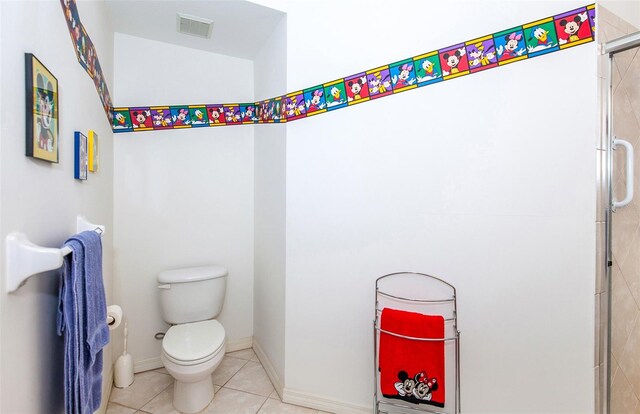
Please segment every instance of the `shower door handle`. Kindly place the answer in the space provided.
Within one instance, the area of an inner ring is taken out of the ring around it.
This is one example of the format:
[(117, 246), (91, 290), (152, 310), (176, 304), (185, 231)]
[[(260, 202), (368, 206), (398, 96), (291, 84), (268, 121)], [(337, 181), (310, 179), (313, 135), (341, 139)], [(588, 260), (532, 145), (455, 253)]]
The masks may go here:
[(620, 139), (614, 137), (612, 148), (615, 149), (619, 145), (624, 147), (626, 152), (626, 195), (624, 199), (620, 201), (613, 199), (612, 204), (614, 210), (619, 207), (623, 207), (627, 205), (632, 201), (634, 194), (634, 153), (633, 146), (628, 141)]

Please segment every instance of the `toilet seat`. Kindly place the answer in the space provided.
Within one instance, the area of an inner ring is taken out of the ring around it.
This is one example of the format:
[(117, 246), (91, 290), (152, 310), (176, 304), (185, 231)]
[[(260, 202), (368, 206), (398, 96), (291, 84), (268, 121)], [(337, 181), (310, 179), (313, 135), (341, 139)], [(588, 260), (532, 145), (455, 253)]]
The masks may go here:
[(166, 333), (162, 343), (162, 350), (165, 357), (172, 362), (179, 365), (196, 365), (207, 361), (213, 358), (224, 346), (226, 335), (223, 327), (217, 320), (208, 320), (191, 323), (181, 324), (172, 326)]

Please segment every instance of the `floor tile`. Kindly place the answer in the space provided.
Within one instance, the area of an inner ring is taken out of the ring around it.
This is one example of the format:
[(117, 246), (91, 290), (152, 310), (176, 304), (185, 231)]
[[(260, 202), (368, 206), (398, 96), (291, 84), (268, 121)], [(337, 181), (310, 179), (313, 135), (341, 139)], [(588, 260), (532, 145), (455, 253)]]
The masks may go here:
[(154, 372), (162, 373), (165, 374), (170, 375), (168, 371), (163, 367), (164, 368), (159, 368), (154, 370)]
[(294, 405), (283, 403), (278, 400), (272, 399), (267, 399), (267, 400), (257, 413), (260, 414), (317, 414), (319, 411), (311, 409)]
[[(248, 349), (227, 354), (212, 376), (214, 382), (215, 396), (211, 404), (199, 414), (210, 414), (223, 413), (228, 414), (241, 413), (256, 414), (269, 398), (272, 402), (266, 405), (265, 411), (260, 412), (276, 413), (276, 412), (300, 414), (317, 413), (317, 411), (287, 404), (282, 404), (265, 371), (260, 362), (251, 359), (257, 359), (254, 350)], [(179, 413), (173, 407), (173, 378), (167, 374), (164, 368), (136, 374), (132, 385), (124, 389), (113, 388), (106, 414), (174, 414)]]
[(249, 361), (225, 384), (225, 387), (260, 395), (267, 397), (272, 393), (274, 389), (264, 369), (260, 363)]
[(123, 389), (113, 387), (112, 391), (110, 401), (129, 407), (137, 409), (141, 408), (173, 382), (173, 378), (169, 375), (159, 373), (151, 371), (135, 374), (133, 385)]
[(244, 392), (234, 390), (222, 387), (214, 397), (212, 403), (203, 412), (203, 414), (255, 414), (267, 399), (267, 397), (260, 396)]
[(225, 354), (228, 356), (240, 359), (246, 360), (250, 360), (255, 357), (256, 357), (255, 352), (250, 348), (242, 350), (229, 353)]
[[(173, 407), (173, 399), (174, 385), (172, 384), (155, 397), (141, 409), (141, 413), (160, 414), (180, 414), (180, 412)], [(222, 388), (214, 384), (214, 393), (218, 393), (216, 392)]]
[(174, 385), (172, 384), (163, 390), (163, 391), (142, 407), (142, 411), (143, 410), (149, 413), (156, 414), (180, 414), (180, 412), (173, 407), (173, 393)]
[(137, 410), (110, 402), (107, 404), (106, 414), (132, 414)]
[(225, 356), (221, 362), (212, 375), (213, 383), (221, 386), (225, 385), (247, 362), (246, 360)]

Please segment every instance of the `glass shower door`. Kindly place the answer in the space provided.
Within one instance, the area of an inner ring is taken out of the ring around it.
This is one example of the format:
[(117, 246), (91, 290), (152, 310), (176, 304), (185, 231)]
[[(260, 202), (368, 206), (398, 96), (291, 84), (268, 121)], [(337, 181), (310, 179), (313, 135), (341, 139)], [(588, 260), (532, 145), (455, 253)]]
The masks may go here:
[[(640, 144), (640, 56), (638, 49), (640, 34), (623, 37), (627, 43), (621, 42), (618, 50), (610, 51), (610, 64), (608, 100), (608, 134), (604, 143), (606, 158), (605, 172), (609, 196), (606, 211), (607, 255), (603, 264), (606, 268), (602, 288), (607, 294), (602, 304), (606, 313), (601, 313), (602, 319), (609, 313), (603, 324), (608, 324), (608, 334), (600, 345), (606, 359), (605, 370), (602, 374), (607, 384), (607, 398), (601, 406), (603, 412), (618, 413), (632, 413), (640, 411), (640, 198), (638, 194), (640, 166), (633, 150)], [(611, 46), (615, 42), (609, 42), (604, 47)]]

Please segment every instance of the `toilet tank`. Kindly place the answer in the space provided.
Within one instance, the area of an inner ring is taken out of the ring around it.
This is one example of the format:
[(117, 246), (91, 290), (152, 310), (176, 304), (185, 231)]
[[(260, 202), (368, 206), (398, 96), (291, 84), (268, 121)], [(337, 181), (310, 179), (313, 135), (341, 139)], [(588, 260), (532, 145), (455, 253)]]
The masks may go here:
[(224, 267), (213, 265), (170, 270), (161, 272), (158, 276), (158, 284), (160, 305), (163, 320), (171, 324), (179, 324), (207, 320), (217, 317), (221, 311), (224, 301), (228, 271)]

